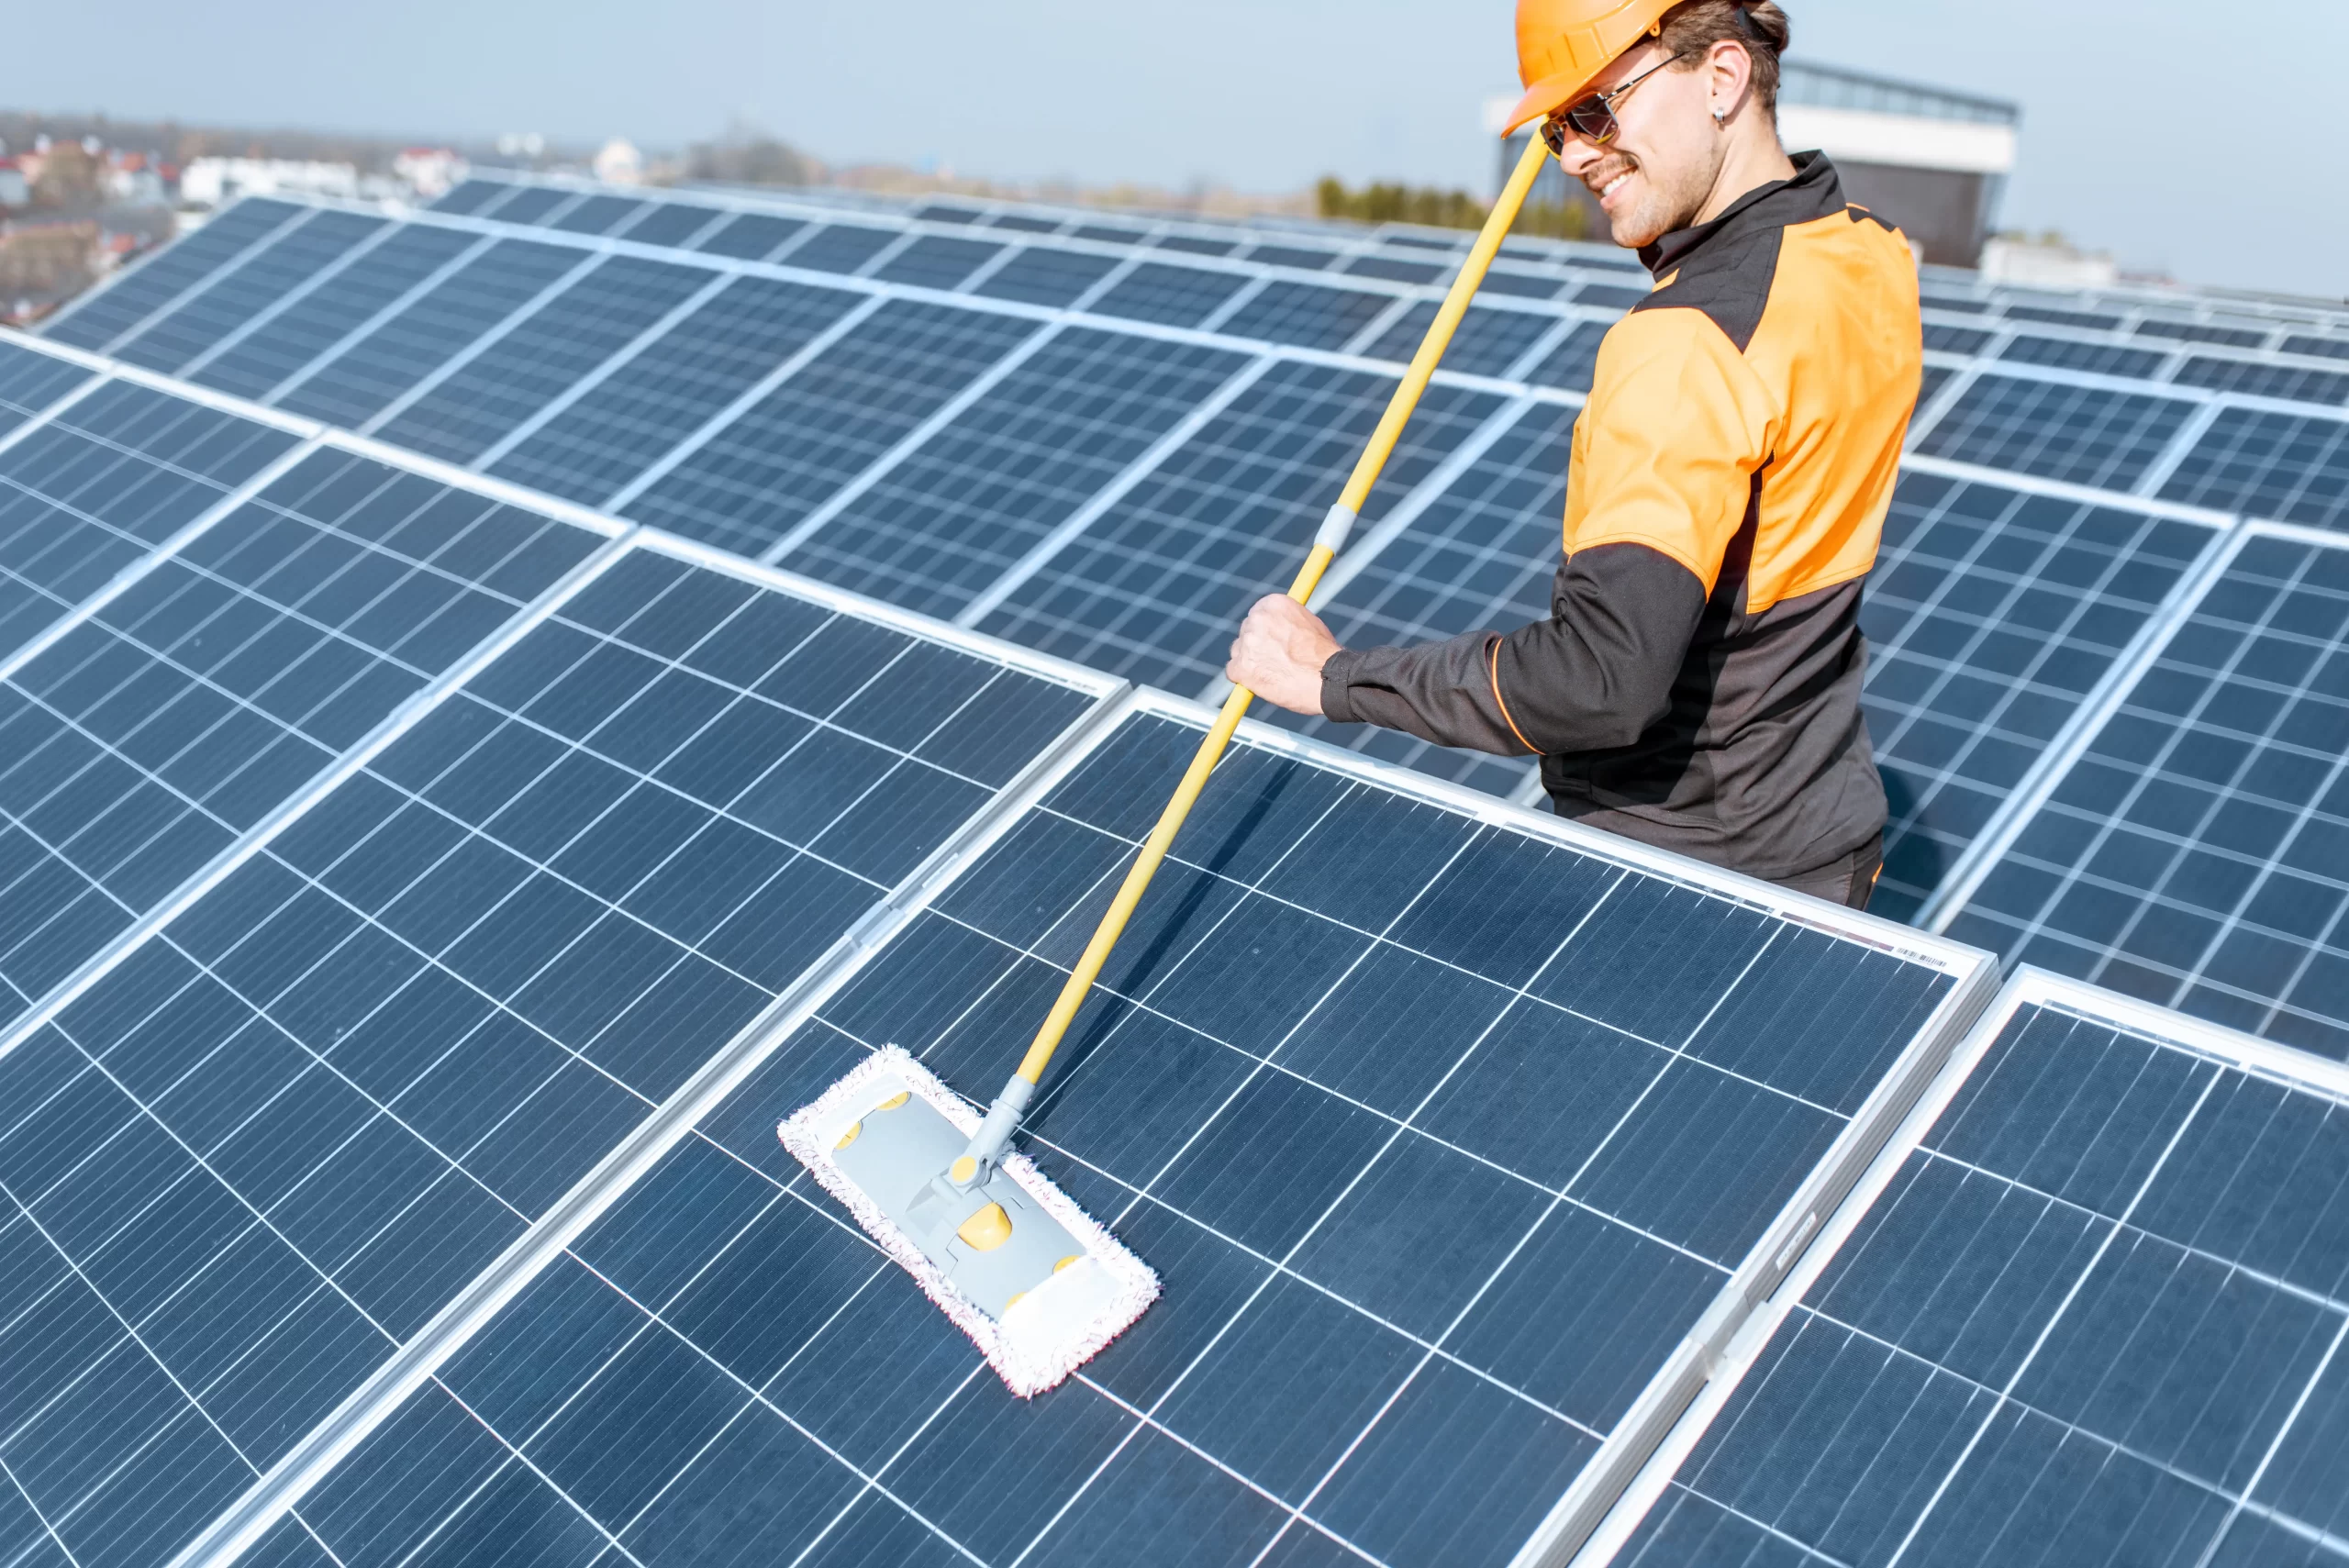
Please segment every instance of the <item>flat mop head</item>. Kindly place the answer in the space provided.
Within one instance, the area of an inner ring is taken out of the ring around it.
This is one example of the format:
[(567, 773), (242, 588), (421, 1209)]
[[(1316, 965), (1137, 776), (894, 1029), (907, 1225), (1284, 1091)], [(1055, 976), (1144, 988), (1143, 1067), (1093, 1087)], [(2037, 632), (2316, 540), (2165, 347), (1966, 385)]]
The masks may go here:
[(902, 1049), (892, 1045), (876, 1053), (779, 1126), (781, 1141), (977, 1345), (1011, 1391), (1025, 1399), (1055, 1386), (1137, 1319), (1160, 1293), (1154, 1273), (1041, 1174), (1025, 1155), (1010, 1154), (988, 1177), (967, 1189), (951, 1189), (943, 1176), (980, 1127), (980, 1116)]

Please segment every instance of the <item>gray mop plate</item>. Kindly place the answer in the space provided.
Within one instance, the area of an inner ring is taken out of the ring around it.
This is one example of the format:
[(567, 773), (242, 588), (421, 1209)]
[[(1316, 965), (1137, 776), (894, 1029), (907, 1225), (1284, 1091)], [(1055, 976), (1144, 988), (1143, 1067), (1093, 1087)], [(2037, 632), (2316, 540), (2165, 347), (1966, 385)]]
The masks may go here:
[[(913, 1095), (898, 1106), (867, 1112), (853, 1140), (832, 1155), (836, 1164), (974, 1306), (998, 1321), (1011, 1300), (1045, 1281), (1063, 1261), (1085, 1253), (1083, 1244), (1030, 1197), (1011, 1176), (1000, 1170), (970, 1190), (953, 1188), (942, 1179), (949, 1166), (963, 1153), (970, 1139), (920, 1095)], [(990, 1201), (1001, 1206), (1012, 1225), (1009, 1240), (984, 1252), (967, 1246), (956, 1234), (962, 1223)]]

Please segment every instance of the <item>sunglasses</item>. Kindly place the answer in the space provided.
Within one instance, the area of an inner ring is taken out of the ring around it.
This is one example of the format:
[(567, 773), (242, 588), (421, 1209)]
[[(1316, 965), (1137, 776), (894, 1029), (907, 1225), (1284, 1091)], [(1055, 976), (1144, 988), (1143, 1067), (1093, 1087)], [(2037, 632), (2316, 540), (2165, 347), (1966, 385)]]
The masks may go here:
[(1553, 113), (1541, 126), (1541, 137), (1553, 156), (1563, 157), (1569, 139), (1577, 137), (1595, 147), (1604, 147), (1616, 139), (1621, 129), (1613, 106), (1648, 78), (1698, 51), (1682, 51), (1636, 75), (1610, 92), (1592, 94)]

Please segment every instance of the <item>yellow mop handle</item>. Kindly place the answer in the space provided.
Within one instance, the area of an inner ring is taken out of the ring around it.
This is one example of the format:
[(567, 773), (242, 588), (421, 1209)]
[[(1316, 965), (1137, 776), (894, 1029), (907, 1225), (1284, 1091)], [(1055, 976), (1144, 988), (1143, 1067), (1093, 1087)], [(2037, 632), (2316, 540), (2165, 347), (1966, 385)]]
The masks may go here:
[[(1237, 687), (1225, 703), (1040, 1029), (1017, 1072), (1030, 1085), (1039, 1084), (1058, 1046), (1250, 706), (1254, 694)], [(1358, 516), (1542, 168), (1547, 151), (1539, 137), (1534, 137), (1497, 203), (1345, 487), (1339, 506)], [(1287, 594), (1300, 605), (1307, 602), (1336, 554), (1331, 544), (1317, 542)]]

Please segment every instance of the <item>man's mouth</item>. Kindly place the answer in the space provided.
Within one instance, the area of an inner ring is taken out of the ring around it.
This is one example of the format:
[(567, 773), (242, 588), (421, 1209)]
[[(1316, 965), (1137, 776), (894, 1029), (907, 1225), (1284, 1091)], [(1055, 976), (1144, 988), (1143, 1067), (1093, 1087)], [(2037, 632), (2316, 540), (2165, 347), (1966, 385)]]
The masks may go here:
[(1635, 166), (1626, 164), (1610, 172), (1600, 171), (1605, 178), (1588, 180), (1586, 183), (1602, 205), (1626, 184), (1636, 172)]

